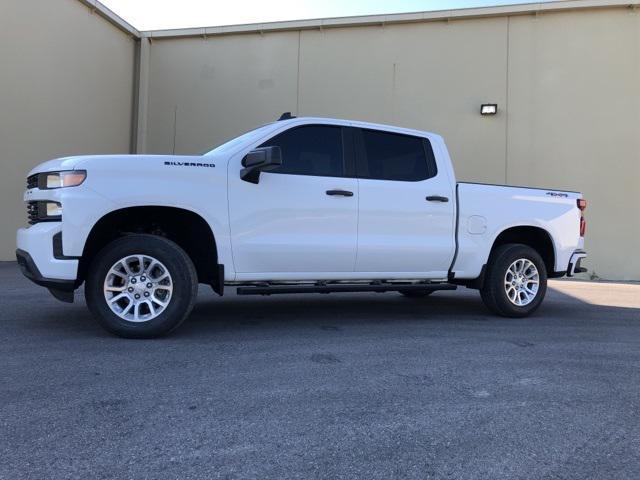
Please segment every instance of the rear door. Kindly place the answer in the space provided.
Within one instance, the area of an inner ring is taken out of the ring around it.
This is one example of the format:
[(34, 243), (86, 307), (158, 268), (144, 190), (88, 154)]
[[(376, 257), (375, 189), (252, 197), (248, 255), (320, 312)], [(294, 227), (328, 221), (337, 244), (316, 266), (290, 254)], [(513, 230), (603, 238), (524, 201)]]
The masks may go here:
[(389, 278), (446, 278), (454, 253), (454, 191), (446, 172), (439, 172), (431, 144), (427, 138), (371, 129), (354, 129), (356, 152), (356, 172), (359, 180), (359, 212), (356, 272), (390, 272)]
[(282, 154), (283, 165), (276, 170), (261, 173), (258, 185), (240, 180), (241, 161), (246, 151), (232, 159), (229, 168), (229, 194), (231, 235), (234, 263), (238, 279), (315, 279), (332, 278), (331, 272), (353, 272), (356, 254), (358, 185), (353, 173), (353, 147), (350, 136), (345, 148), (345, 128), (338, 125), (316, 124), (293, 127), (256, 146), (280, 146)]

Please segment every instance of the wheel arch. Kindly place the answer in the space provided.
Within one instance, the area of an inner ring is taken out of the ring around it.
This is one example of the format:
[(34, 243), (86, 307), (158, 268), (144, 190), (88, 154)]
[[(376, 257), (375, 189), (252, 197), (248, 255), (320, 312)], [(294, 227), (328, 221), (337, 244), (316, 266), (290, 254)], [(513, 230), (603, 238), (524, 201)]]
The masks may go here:
[(526, 245), (538, 252), (543, 259), (547, 272), (547, 277), (552, 278), (561, 276), (566, 272), (559, 272), (555, 271), (556, 249), (551, 235), (545, 228), (533, 225), (511, 225), (505, 227), (496, 234), (486, 255), (486, 260), (482, 266), (477, 277), (470, 279), (453, 279), (452, 282), (458, 284), (466, 286), (470, 288), (479, 289), (484, 285), (485, 276), (488, 265), (496, 249), (505, 244), (514, 243)]
[(170, 239), (183, 248), (194, 264), (200, 283), (210, 284), (216, 292), (222, 293), (224, 281), (223, 267), (218, 264), (218, 250), (214, 233), (209, 224), (201, 215), (191, 210), (179, 207), (141, 205), (137, 206), (129, 206), (111, 211), (102, 216), (93, 226), (86, 239), (78, 269), (78, 279), (81, 283), (86, 277), (87, 270), (98, 252), (116, 238), (133, 233), (145, 233), (158, 235)]
[(545, 229), (539, 226), (531, 225), (518, 225), (516, 226), (511, 226), (502, 230), (494, 239), (488, 258), (490, 259), (494, 251), (501, 246), (510, 243), (516, 243), (526, 245), (534, 249), (543, 259), (549, 277), (553, 277), (555, 273), (556, 249), (551, 234)]

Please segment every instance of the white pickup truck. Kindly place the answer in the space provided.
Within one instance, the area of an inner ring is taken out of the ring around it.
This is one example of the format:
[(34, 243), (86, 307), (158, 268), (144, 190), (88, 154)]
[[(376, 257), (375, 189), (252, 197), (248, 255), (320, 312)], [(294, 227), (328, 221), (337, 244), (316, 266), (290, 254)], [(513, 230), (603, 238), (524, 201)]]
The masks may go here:
[(424, 297), (437, 290), (453, 290), (459, 285), (478, 289), (486, 306), (496, 314), (512, 317), (527, 316), (539, 306), (545, 294), (548, 277), (574, 276), (586, 254), (583, 249), (585, 199), (576, 192), (456, 182), (448, 151), (442, 137), (426, 132), (362, 122), (322, 118), (297, 118), (285, 113), (280, 120), (250, 131), (200, 156), (115, 155), (70, 157), (46, 162), (30, 171), (24, 196), (31, 226), (17, 232), (17, 259), (24, 274), (37, 284), (47, 287), (57, 299), (72, 302), (74, 292), (84, 281), (87, 306), (107, 330), (124, 337), (152, 337), (170, 332), (182, 323), (194, 307), (199, 283), (208, 284), (221, 296), (225, 287), (237, 287), (238, 295), (322, 292), (398, 292), (412, 298)]

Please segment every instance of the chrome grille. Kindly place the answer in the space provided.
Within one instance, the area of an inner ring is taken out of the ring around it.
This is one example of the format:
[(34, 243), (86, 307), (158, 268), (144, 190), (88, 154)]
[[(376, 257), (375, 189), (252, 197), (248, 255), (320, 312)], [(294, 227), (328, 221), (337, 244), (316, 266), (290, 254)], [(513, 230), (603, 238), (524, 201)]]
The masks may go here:
[(41, 203), (37, 201), (31, 201), (27, 203), (28, 223), (32, 225), (37, 223), (41, 221), (40, 216), (40, 207)]
[(38, 174), (34, 174), (27, 177), (27, 189), (30, 189), (37, 188), (38, 184)]

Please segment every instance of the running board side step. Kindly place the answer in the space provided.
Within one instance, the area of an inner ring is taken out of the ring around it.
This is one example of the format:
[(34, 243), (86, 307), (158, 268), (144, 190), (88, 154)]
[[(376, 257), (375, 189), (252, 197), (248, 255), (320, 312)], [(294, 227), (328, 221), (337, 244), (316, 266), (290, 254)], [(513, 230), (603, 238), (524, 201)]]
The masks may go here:
[(457, 289), (457, 285), (444, 283), (436, 284), (409, 284), (387, 283), (380, 283), (376, 284), (326, 284), (304, 285), (284, 285), (262, 286), (246, 286), (237, 288), (237, 295), (261, 295), (284, 294), (309, 293), (342, 293), (365, 292), (413, 291), (424, 291), (453, 290)]

